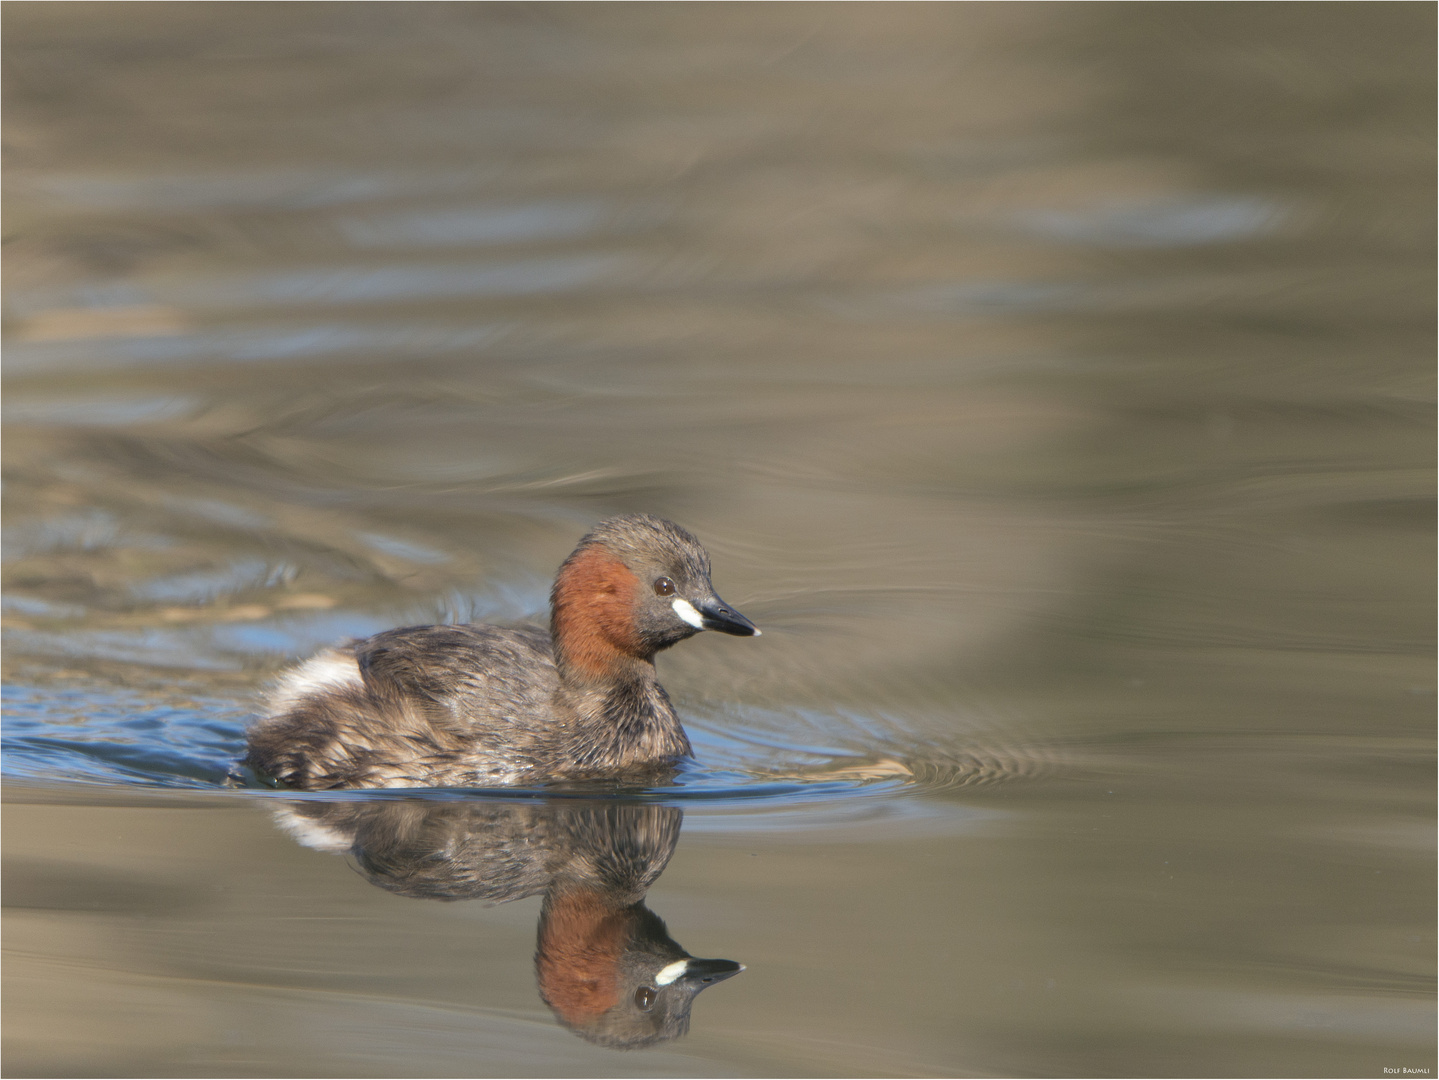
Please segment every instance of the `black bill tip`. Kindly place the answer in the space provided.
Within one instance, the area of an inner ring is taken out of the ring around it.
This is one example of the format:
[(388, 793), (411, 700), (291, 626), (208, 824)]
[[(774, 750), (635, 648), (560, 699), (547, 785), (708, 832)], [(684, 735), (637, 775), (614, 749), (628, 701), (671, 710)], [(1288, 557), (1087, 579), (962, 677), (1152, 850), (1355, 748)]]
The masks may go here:
[(696, 985), (701, 988), (729, 978), (745, 970), (744, 965), (728, 960), (690, 958), (681, 977), (684, 982)]
[(701, 617), (703, 629), (716, 631), (737, 636), (760, 636), (761, 632), (751, 621), (730, 607), (717, 597), (713, 596), (696, 606)]

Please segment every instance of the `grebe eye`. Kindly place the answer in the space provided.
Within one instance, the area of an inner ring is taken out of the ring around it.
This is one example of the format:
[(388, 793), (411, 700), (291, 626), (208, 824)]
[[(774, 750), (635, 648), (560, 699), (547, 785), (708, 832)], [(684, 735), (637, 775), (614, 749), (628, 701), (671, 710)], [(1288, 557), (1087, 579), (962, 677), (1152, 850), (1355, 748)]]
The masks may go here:
[(648, 986), (642, 986), (635, 992), (634, 999), (637, 1006), (642, 1010), (646, 1011), (651, 1008), (656, 998), (656, 991), (652, 988)]
[(669, 596), (675, 593), (676, 587), (673, 581), (667, 577), (660, 577), (654, 583), (654, 589), (657, 594), (663, 596)]

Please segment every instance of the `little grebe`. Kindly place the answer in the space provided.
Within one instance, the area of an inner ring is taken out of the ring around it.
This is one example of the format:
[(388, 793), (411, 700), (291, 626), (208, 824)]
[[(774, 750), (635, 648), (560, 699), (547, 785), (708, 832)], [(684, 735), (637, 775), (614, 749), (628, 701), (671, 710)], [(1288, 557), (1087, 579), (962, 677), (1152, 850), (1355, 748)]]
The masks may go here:
[(550, 633), (477, 624), (404, 627), (325, 650), (283, 675), (266, 699), (264, 713), (251, 728), (246, 764), (292, 788), (311, 790), (360, 787), (485, 786), (574, 778), (621, 776), (664, 769), (691, 753), (690, 743), (655, 673), (654, 654), (705, 629), (756, 637), (761, 631), (717, 596), (711, 584), (709, 556), (689, 531), (650, 515), (629, 515), (600, 522), (561, 566), (552, 590)]

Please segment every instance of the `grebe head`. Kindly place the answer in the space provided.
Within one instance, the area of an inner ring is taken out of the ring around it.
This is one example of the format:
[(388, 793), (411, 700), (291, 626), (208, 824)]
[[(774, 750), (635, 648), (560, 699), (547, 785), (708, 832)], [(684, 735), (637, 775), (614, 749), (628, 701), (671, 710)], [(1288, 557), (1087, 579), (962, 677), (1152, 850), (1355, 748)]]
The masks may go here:
[(560, 665), (599, 675), (631, 659), (649, 660), (655, 653), (706, 629), (741, 636), (758, 636), (755, 625), (719, 598), (710, 581), (710, 559), (701, 544), (686, 530), (666, 520), (648, 515), (631, 515), (604, 520), (586, 535), (561, 567), (552, 592), (552, 632)]
[(642, 902), (626, 906), (613, 905), (602, 892), (551, 890), (542, 909), (535, 963), (541, 996), (565, 1026), (588, 1041), (618, 1049), (639, 1048), (684, 1035), (689, 1030), (692, 1001), (700, 991), (745, 970), (744, 965), (729, 960), (693, 958), (669, 936), (665, 923)]

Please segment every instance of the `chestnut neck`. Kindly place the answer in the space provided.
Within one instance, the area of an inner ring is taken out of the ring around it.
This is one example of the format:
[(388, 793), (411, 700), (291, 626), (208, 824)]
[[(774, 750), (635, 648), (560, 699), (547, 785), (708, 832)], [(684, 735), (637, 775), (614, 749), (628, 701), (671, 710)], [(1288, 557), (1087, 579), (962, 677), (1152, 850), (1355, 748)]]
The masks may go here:
[(557, 894), (553, 890), (545, 896), (540, 919), (535, 963), (542, 998), (571, 1024), (590, 1020), (609, 1010), (617, 1001), (621, 987), (617, 966), (631, 935), (634, 919), (628, 908), (617, 904), (602, 890), (580, 890)]
[(599, 545), (587, 545), (570, 556), (561, 568), (552, 591), (551, 630), (556, 663), (564, 683), (587, 688), (654, 680), (653, 649), (644, 641), (635, 624), (634, 609), (641, 596), (642, 583), (616, 555)]

